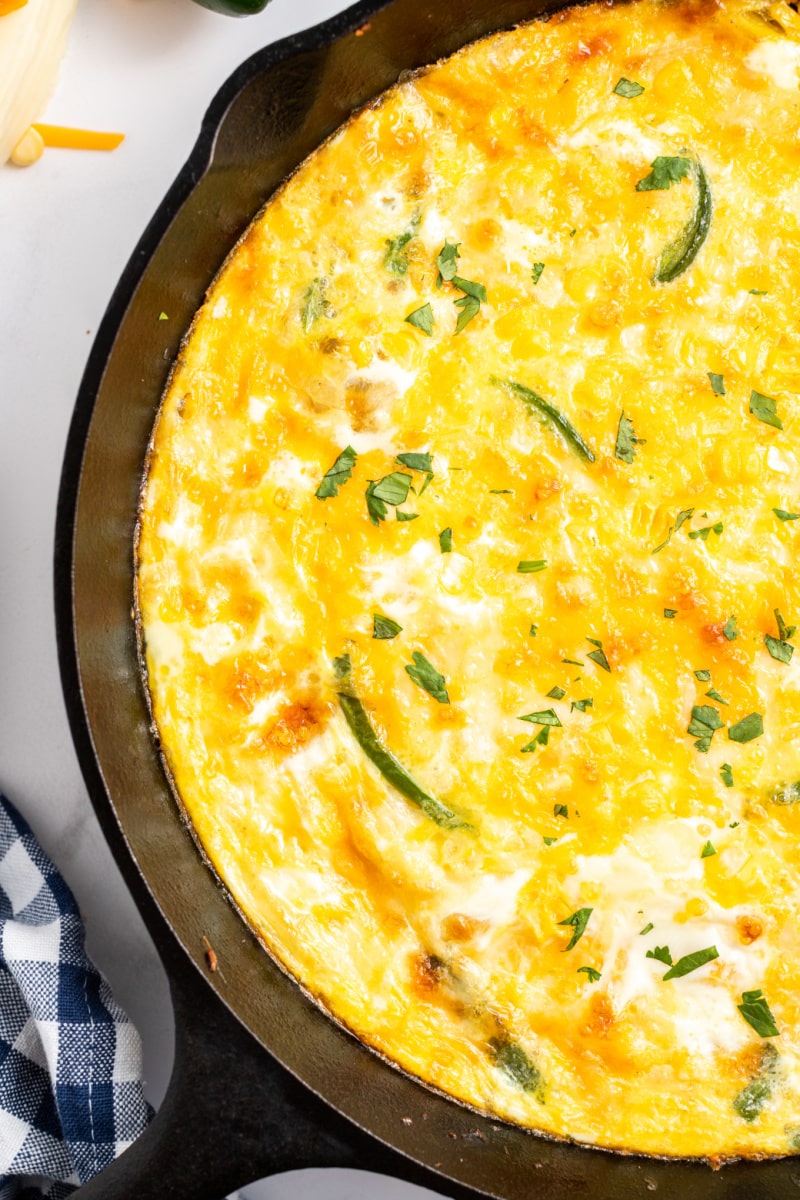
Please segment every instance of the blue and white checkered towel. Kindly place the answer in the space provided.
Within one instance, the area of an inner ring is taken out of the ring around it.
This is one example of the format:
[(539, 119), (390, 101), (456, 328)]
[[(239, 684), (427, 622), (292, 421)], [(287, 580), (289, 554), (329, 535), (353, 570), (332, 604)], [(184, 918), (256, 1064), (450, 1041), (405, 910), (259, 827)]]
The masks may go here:
[(59, 1200), (106, 1166), (143, 1131), (151, 1115), (141, 1088), (141, 1048), (138, 1033), (114, 1000), (107, 985), (85, 955), (83, 923), (70, 890), (16, 809), (0, 794), (0, 1200)]

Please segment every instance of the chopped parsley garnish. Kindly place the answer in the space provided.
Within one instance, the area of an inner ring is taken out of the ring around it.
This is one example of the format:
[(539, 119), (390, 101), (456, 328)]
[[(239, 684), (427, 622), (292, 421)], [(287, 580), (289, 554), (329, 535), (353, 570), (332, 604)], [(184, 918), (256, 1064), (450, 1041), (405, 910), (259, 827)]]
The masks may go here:
[(386, 520), (386, 506), (383, 501), (376, 498), (374, 493), (375, 483), (373, 479), (369, 484), (365, 493), (367, 500), (367, 510), (369, 517), (373, 524), (380, 524), (380, 522)]
[(439, 543), (441, 553), (448, 553), (452, 552), (452, 528), (448, 527), (439, 533)]
[(550, 730), (551, 726), (545, 725), (534, 738), (521, 749), (520, 753), (533, 753), (539, 745), (544, 746), (548, 745)]
[(674, 534), (681, 528), (683, 524), (693, 516), (695, 509), (691, 508), (679, 512), (676, 519), (675, 524), (671, 526), (668, 532), (666, 540), (656, 547), (652, 552), (654, 554), (658, 553), (666, 547), (670, 542)]
[(762, 1038), (780, 1036), (774, 1017), (760, 988), (758, 990), (742, 992), (742, 1003), (737, 1006), (743, 1017)]
[(640, 83), (621, 77), (613, 89), (613, 93), (625, 98), (635, 98), (644, 93), (644, 88)]
[(447, 240), (436, 260), (439, 273), (437, 280), (437, 287), (441, 287), (442, 281), (451, 281), (455, 275), (457, 268), (457, 261), (460, 257), (459, 247), (461, 243), (452, 243)]
[(689, 538), (693, 540), (700, 539), (707, 542), (710, 533), (713, 532), (718, 536), (723, 532), (723, 522), (719, 521), (714, 524), (695, 530), (689, 531)]
[(380, 522), (386, 519), (388, 505), (396, 507), (406, 501), (413, 477), (400, 472), (393, 472), (377, 481), (371, 481), (365, 493), (369, 518), (376, 527)]
[(373, 613), (373, 639), (384, 640), (389, 640), (394, 638), (402, 631), (402, 627), (392, 619), (380, 614)]
[(672, 619), (676, 617), (678, 610), (668, 608), (664, 608), (663, 613), (664, 617), (668, 619)]
[(703, 859), (716, 855), (717, 852), (709, 839), (703, 847), (701, 853), (701, 859)]
[(729, 702), (723, 698), (717, 690), (713, 688), (711, 688), (704, 694), (716, 702), (726, 706), (728, 706)]
[(531, 623), (529, 630), (529, 636), (533, 637), (537, 636), (538, 627), (535, 623)]
[(554, 805), (554, 816), (561, 816), (568, 820), (568, 806), (562, 803), (558, 803)]
[(577, 710), (583, 713), (585, 713), (588, 708), (593, 707), (593, 698), (586, 698), (571, 702), (571, 707), (570, 711)]
[(431, 304), (428, 302), (412, 312), (404, 318), (405, 322), (410, 324), (428, 336), (432, 336), (433, 328), (435, 322)]
[(764, 732), (762, 715), (756, 712), (750, 714), (728, 729), (728, 735), (729, 739), (741, 744), (749, 742), (761, 736)]
[(783, 522), (792, 521), (800, 519), (800, 514), (795, 514), (779, 508), (773, 508), (774, 514)]
[(656, 946), (653, 950), (648, 950), (645, 957), (657, 960), (668, 966), (672, 966), (673, 960), (671, 955), (667, 946), (661, 947)]
[[(688, 163), (696, 182), (694, 207), (690, 217), (681, 231), (662, 251), (652, 279), (652, 283), (670, 283), (690, 267), (706, 240), (710, 227), (713, 211), (713, 200), (708, 178), (701, 162), (678, 158), (655, 160), (653, 173), (637, 185), (637, 190), (651, 190), (658, 187), (664, 188), (684, 177), (682, 163)], [(661, 170), (656, 169), (658, 163), (662, 164)]]
[(539, 711), (524, 715), (518, 719), (524, 721), (541, 725), (556, 727), (560, 727), (562, 723), (553, 709)]
[(484, 285), (467, 279), (456, 274), (457, 261), (460, 257), (459, 243), (446, 242), (436, 259), (438, 269), (437, 288), (441, 288), (443, 282), (450, 282), (456, 288), (465, 294), (453, 302), (460, 311), (456, 326), (456, 334), (460, 333), (473, 318), (479, 313), (481, 304), (487, 302), (487, 293)]
[(351, 478), (353, 468), (357, 458), (357, 453), (349, 444), (338, 456), (323, 478), (315, 492), (315, 497), (321, 500), (337, 496), (339, 488)]
[(393, 472), (376, 482), (373, 492), (374, 496), (392, 506), (396, 506), (404, 502), (407, 498), (413, 477), (400, 472)]
[(586, 638), (590, 643), (598, 648), (592, 652), (588, 652), (587, 657), (593, 661), (604, 670), (610, 673), (611, 669), (604, 651), (602, 645), (601, 641), (591, 638)]
[(653, 930), (654, 926), (652, 922), (648, 922), (639, 932), (639, 936), (645, 935)]
[(395, 511), (396, 520), (400, 522), (405, 522), (412, 521), (419, 518), (420, 514), (416, 513), (402, 512), (397, 508)]
[(546, 264), (541, 262), (535, 262), (532, 268), (531, 277), (534, 284), (538, 284)]
[(601, 972), (590, 966), (582, 966), (578, 968), (576, 973), (585, 973), (591, 983), (601, 980)]
[(739, 635), (736, 625), (736, 619), (735, 615), (731, 615), (726, 622), (722, 630), (723, 636), (729, 641), (735, 640)]
[(414, 651), (412, 655), (413, 663), (404, 667), (406, 672), (415, 684), (430, 695), (441, 704), (449, 704), (450, 700), (447, 692), (445, 679), (419, 651)]
[(720, 775), (725, 786), (730, 788), (734, 786), (733, 772), (730, 764), (724, 762), (720, 769)]
[(409, 469), (421, 472), (432, 474), (433, 470), (431, 457), (430, 453), (412, 452), (406, 452), (396, 456), (396, 461)]
[(466, 294), (453, 302), (460, 311), (456, 326), (456, 334), (459, 334), (480, 311), (481, 304), (487, 302), (487, 295), (485, 286), (454, 274), (451, 279), (452, 284)]
[(646, 439), (636, 438), (632, 422), (625, 416), (623, 411), (620, 415), (615, 445), (615, 456), (629, 464), (633, 463), (637, 445), (645, 444)]
[(682, 977), (719, 957), (718, 952), (714, 945), (691, 953), (682, 957), (674, 963), (662, 978), (665, 980)]
[(708, 376), (714, 393), (722, 396), (726, 395), (723, 376), (720, 374), (708, 372)]
[(584, 665), (580, 661), (567, 659), (562, 659), (561, 661), (569, 665), (574, 665), (580, 667)]
[(767, 295), (768, 293), (767, 291), (755, 288), (748, 289), (750, 294), (761, 296)]
[(706, 669), (700, 669), (693, 672), (698, 681), (704, 682), (708, 682), (711, 678), (711, 674), (710, 670)]
[(514, 494), (512, 489), (489, 489), (489, 494)]
[(768, 634), (765, 637), (765, 644), (772, 658), (785, 664), (790, 662), (795, 649), (789, 642), (785, 641), (779, 640)]
[(774, 609), (774, 613), (779, 632), (779, 636), (782, 641), (786, 641), (792, 638), (795, 632), (797, 627), (793, 626), (787, 626), (778, 609)]
[(408, 268), (408, 244), (416, 234), (421, 222), (420, 214), (416, 213), (412, 218), (408, 228), (401, 234), (394, 238), (385, 239), (387, 248), (383, 262), (384, 266), (391, 272), (398, 275), (406, 275)]
[(553, 425), (576, 454), (589, 463), (596, 461), (594, 453), (589, 445), (571, 423), (556, 407), (532, 390), (513, 380), (505, 380), (490, 375), (490, 382), (504, 389), (523, 401), (529, 409)]
[(765, 635), (765, 643), (770, 654), (773, 658), (786, 664), (790, 662), (795, 649), (789, 641), (796, 631), (796, 626), (787, 626), (779, 610), (775, 608), (774, 613), (778, 629), (779, 639), (776, 639), (770, 635)]
[(525, 574), (530, 573), (537, 573), (545, 569), (547, 564), (547, 560), (521, 560), (517, 565), (517, 572)]
[(692, 160), (685, 157), (676, 157), (658, 156), (651, 164), (651, 172), (636, 184), (636, 191), (667, 190), (674, 183), (678, 183), (689, 175), (692, 167)]
[(467, 295), (454, 302), (456, 306), (461, 308), (462, 310), (458, 317), (456, 328), (456, 334), (460, 333), (480, 311), (480, 302), (475, 298), (469, 295)]
[(750, 394), (749, 409), (750, 413), (764, 423), (781, 430), (783, 426), (782, 422), (777, 415), (777, 402), (774, 398), (766, 396), (754, 390)]
[(308, 333), (316, 321), (323, 315), (328, 316), (332, 315), (332, 310), (326, 299), (326, 289), (327, 283), (324, 278), (317, 277), (311, 283), (305, 294), (301, 310), (301, 322), (304, 332)]
[(690, 723), (687, 730), (691, 736), (696, 738), (695, 747), (699, 752), (704, 753), (708, 752), (714, 734), (716, 730), (723, 727), (724, 723), (716, 709), (705, 705), (693, 706)]
[(543, 836), (543, 840), (546, 846), (550, 846), (558, 841), (558, 838), (552, 837)]
[(546, 695), (550, 698), (558, 700), (562, 699), (566, 694), (566, 690), (558, 686), (554, 686)]
[(557, 922), (561, 926), (572, 926), (573, 932), (570, 940), (563, 952), (571, 951), (584, 934), (589, 919), (593, 910), (592, 908), (585, 907), (578, 910), (563, 921)]

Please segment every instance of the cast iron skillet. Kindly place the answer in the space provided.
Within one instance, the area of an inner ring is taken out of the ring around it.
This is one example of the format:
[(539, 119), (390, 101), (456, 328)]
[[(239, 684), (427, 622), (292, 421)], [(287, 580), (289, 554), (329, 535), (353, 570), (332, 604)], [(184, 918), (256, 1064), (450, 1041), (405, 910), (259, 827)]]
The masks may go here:
[[(237, 915), (186, 831), (162, 771), (140, 683), (132, 618), (132, 546), (142, 467), (156, 410), (179, 340), (225, 256), (269, 194), (296, 165), (355, 109), (395, 82), (400, 71), (423, 65), (486, 33), (557, 6), (557, 0), (391, 0), (365, 0), (330, 22), (254, 54), (223, 86), (206, 115), (196, 147), (136, 248), (108, 307), (85, 371), (68, 439), (57, 516), (55, 575), (58, 642), (64, 693), (80, 762), (101, 823), (164, 959), (171, 983), (176, 1023), (176, 1063), (166, 1100), (146, 1135), (79, 1193), (84, 1200), (164, 1200), (169, 1197), (218, 1200), (228, 1191), (262, 1175), (302, 1166), (351, 1165), (394, 1174), (458, 1197), (561, 1200), (569, 1193), (606, 1200), (659, 1194), (667, 1200), (788, 1200), (800, 1191), (800, 1166), (792, 1160), (732, 1164), (715, 1173), (701, 1163), (628, 1157), (551, 1141), (474, 1113), (402, 1074), (334, 1023), (278, 968)], [(220, 969), (211, 974), (204, 952), (211, 944)]]

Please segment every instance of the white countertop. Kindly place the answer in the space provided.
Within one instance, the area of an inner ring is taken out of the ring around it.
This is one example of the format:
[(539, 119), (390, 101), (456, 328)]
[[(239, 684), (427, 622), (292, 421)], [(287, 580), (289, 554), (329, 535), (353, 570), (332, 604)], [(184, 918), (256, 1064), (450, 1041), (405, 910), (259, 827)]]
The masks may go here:
[[(146, 224), (192, 147), (205, 109), (220, 84), (243, 59), (263, 45), (326, 18), (348, 6), (341, 0), (274, 0), (263, 14), (238, 21), (213, 14), (186, 0), (80, 0), (57, 92), (45, 113), (50, 122), (125, 132), (126, 142), (111, 155), (49, 150), (30, 170), (0, 169), (0, 555), (0, 787), (23, 813), (72, 886), (86, 920), (89, 952), (143, 1036), (145, 1093), (156, 1107), (164, 1094), (172, 1064), (172, 1020), (166, 980), (146, 930), (128, 894), (94, 816), (73, 749), (61, 693), (56, 654), (52, 594), (53, 529), (63, 450), (77, 388), (94, 334), (117, 279)], [(432, 1194), (406, 1184), (348, 1171), (306, 1172), (246, 1188), (242, 1200), (306, 1200), (324, 1188), (328, 1200), (407, 1200)]]

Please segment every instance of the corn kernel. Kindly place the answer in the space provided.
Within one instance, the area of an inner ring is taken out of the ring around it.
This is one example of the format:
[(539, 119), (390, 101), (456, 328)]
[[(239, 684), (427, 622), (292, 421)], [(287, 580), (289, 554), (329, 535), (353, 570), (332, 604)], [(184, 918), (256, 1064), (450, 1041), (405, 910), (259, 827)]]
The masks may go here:
[(37, 130), (31, 125), (13, 149), (9, 160), (17, 167), (26, 167), (32, 165), (40, 159), (44, 150), (44, 141)]

